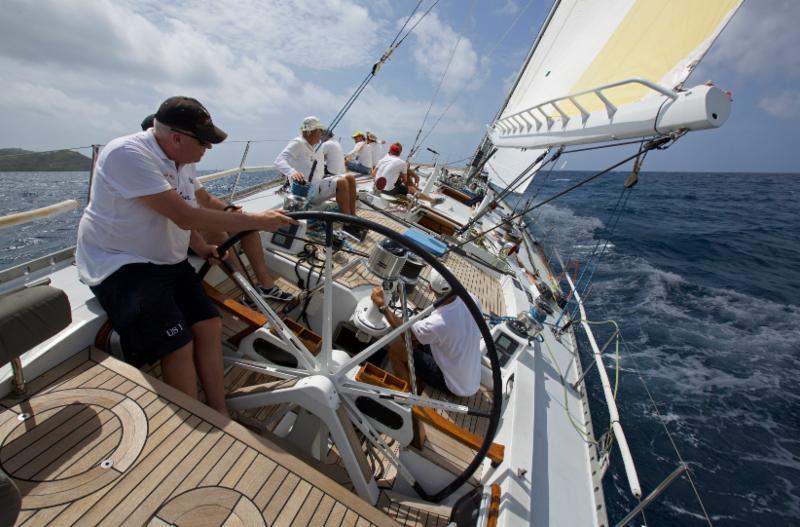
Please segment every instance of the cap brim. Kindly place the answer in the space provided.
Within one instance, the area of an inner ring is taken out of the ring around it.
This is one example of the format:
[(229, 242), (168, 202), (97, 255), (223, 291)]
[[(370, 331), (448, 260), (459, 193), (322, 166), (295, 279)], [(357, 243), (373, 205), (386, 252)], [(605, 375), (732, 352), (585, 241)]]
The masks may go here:
[(227, 138), (228, 134), (216, 126), (212, 124), (212, 127), (206, 129), (198, 130), (197, 135), (200, 139), (208, 143), (215, 144), (223, 142)]

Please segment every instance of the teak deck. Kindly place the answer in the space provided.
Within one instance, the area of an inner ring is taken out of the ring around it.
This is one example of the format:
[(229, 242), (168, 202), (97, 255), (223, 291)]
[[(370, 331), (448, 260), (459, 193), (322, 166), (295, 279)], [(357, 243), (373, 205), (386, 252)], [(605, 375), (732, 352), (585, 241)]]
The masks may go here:
[[(0, 464), (16, 480), (24, 497), (18, 525), (261, 525), (345, 525), (350, 526), (397, 525), (392, 519), (280, 448), (154, 378), (97, 350), (85, 350), (29, 383), (30, 398), (19, 403), (10, 399), (0, 400)], [(26, 420), (17, 419), (20, 412), (32, 415)]]

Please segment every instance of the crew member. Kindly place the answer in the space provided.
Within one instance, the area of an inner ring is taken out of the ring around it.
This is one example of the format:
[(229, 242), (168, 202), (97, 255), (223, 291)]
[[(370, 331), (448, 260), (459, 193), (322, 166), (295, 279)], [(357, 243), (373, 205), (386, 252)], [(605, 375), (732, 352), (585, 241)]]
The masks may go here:
[(228, 135), (214, 125), (207, 110), (195, 99), (180, 96), (169, 98), (160, 106), (152, 129), (112, 140), (99, 154), (91, 187), (91, 199), (79, 223), (76, 262), (81, 280), (91, 288), (119, 335), (125, 360), (136, 367), (160, 361), (164, 381), (196, 399), (199, 376), (208, 405), (226, 415), (221, 342), (221, 322), (218, 312), (206, 295), (195, 272), (186, 259), (189, 246), (202, 258), (219, 258), (216, 247), (205, 242), (197, 231), (274, 230), (296, 222), (276, 210), (253, 214), (233, 214), (196, 207), (194, 187), (187, 174), (211, 146), (224, 140)]
[(365, 136), (363, 132), (355, 131), (352, 136), (355, 143), (353, 148), (345, 157), (346, 165), (347, 169), (360, 174), (367, 175), (371, 174), (372, 164), (372, 153), (370, 148), (366, 148), (367, 144)]
[(393, 195), (400, 195), (404, 196), (410, 194), (418, 198), (429, 202), (433, 204), (437, 204), (443, 202), (443, 197), (433, 197), (419, 191), (415, 184), (418, 184), (418, 179), (415, 173), (409, 168), (408, 164), (399, 157), (402, 151), (402, 145), (395, 143), (389, 147), (389, 153), (378, 162), (375, 172), (375, 181), (376, 187), (386, 194)]

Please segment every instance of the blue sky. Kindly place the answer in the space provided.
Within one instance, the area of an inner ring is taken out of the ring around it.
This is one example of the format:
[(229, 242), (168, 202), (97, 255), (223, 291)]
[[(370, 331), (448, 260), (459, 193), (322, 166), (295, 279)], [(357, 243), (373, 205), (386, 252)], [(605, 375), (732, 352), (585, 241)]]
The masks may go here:
[[(0, 146), (41, 150), (101, 143), (135, 130), (142, 118), (173, 93), (195, 96), (207, 105), (217, 123), (229, 133), (230, 141), (214, 148), (201, 163), (201, 169), (222, 168), (238, 164), (244, 146), (236, 140), (268, 139), (252, 146), (249, 163), (270, 163), (285, 140), (295, 136), (301, 118), (313, 114), (329, 121), (394, 36), (417, 0), (214, 1), (102, 0), (77, 2), (5, 0), (0, 27), (0, 66), (4, 87), (0, 96), (4, 125), (0, 131)], [(429, 127), (452, 101), (452, 106), (425, 143), (452, 161), (470, 155), (503, 99), (551, 3), (544, 0), (443, 0), (394, 54), (336, 131), (347, 149), (352, 129), (371, 129), (387, 140), (411, 144), (432, 98), (451, 50), (458, 41), (457, 51), (427, 122)], [(795, 26), (800, 17), (800, 3), (789, 0), (747, 1), (687, 85), (711, 79), (734, 94), (733, 116), (721, 130), (691, 134), (666, 152), (656, 152), (647, 159), (649, 170), (800, 172), (795, 153), (800, 122), (800, 35)], [(619, 158), (617, 152), (571, 157), (566, 169), (598, 169)], [(504, 42), (497, 42), (516, 19)], [(430, 160), (426, 152), (418, 160)]]

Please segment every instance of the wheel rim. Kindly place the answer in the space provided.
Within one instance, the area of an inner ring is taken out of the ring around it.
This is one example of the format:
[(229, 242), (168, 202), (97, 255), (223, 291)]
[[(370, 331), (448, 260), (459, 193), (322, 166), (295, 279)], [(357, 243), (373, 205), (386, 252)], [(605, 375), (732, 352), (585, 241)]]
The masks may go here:
[[(354, 403), (355, 396), (346, 390), (345, 386), (374, 392), (377, 387), (344, 378), (344, 374), (354, 367), (355, 358), (359, 358), (358, 363), (379, 351), (386, 344), (408, 332), (411, 323), (425, 316), (435, 307), (454, 296), (462, 299), (479, 329), (485, 344), (492, 374), (492, 406), (488, 417), (489, 421), (483, 441), (475, 456), (465, 469), (441, 490), (430, 493), (415, 480), (412, 485), (416, 492), (427, 501), (439, 502), (449, 496), (469, 480), (486, 457), (498, 428), (502, 404), (502, 382), (499, 362), (491, 333), (481, 312), (466, 289), (447, 267), (420, 245), (385, 226), (367, 219), (338, 213), (305, 211), (286, 214), (293, 219), (322, 221), (325, 225), (325, 256), (322, 316), (322, 347), (317, 358), (305, 349), (315, 366), (313, 374), (322, 374), (336, 379), (337, 389), (342, 388), (339, 394), (353, 424), (363, 432), (371, 442), (369, 423), (357, 422), (359, 411)], [(333, 222), (355, 225), (370, 230), (394, 241), (423, 260), (440, 274), (452, 286), (452, 292), (433, 304), (404, 323), (401, 331), (393, 330), (378, 339), (344, 365), (335, 369), (330, 361), (333, 345), (332, 311), (333, 291)], [(395, 400), (404, 399), (406, 403), (433, 408), (442, 408), (441, 402), (425, 397), (407, 397), (396, 391)], [(253, 231), (245, 231), (233, 235), (217, 248), (223, 254), (245, 235)], [(201, 280), (211, 267), (206, 261), (198, 273)], [(456, 404), (445, 407), (463, 413), (463, 408), (455, 410)], [(233, 274), (233, 268), (226, 262), (222, 263)], [(484, 412), (467, 412), (486, 417)], [(398, 466), (399, 473), (403, 473), (402, 467)], [(388, 339), (393, 332), (397, 335)]]

